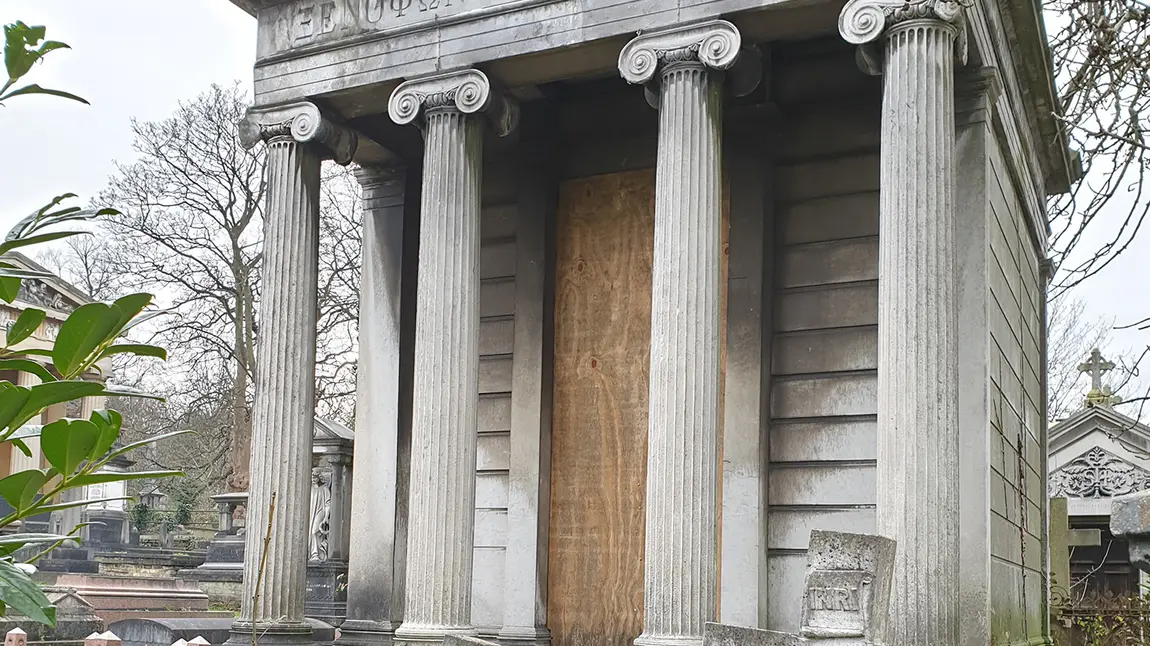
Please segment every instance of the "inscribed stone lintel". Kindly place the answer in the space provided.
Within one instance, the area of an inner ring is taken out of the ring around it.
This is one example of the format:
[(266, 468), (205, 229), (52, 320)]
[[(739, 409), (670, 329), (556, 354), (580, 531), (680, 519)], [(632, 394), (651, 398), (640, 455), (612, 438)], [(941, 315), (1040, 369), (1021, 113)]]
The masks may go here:
[(342, 40), (392, 36), (432, 26), (442, 27), (448, 24), (471, 20), (556, 0), (396, 0), (298, 0), (262, 10), (259, 15), (259, 59), (293, 50), (336, 43)]

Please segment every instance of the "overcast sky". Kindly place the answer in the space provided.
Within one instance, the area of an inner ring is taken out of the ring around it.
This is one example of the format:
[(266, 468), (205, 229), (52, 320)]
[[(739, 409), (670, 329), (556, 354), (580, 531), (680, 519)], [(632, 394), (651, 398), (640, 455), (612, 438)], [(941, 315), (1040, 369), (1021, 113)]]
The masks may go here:
[[(130, 119), (153, 120), (170, 116), (179, 101), (191, 99), (213, 83), (226, 84), (238, 81), (250, 92), (255, 43), (255, 20), (224, 0), (6, 0), (0, 18), (5, 23), (16, 20), (48, 26), (48, 38), (69, 42), (73, 49), (53, 53), (30, 75), (29, 81), (79, 94), (91, 102), (91, 107), (51, 97), (29, 97), (12, 100), (0, 113), (0, 129), (5, 153), (0, 159), (4, 203), (0, 216), (0, 233), (5, 232), (20, 218), (62, 192), (75, 192), (85, 201), (100, 190), (113, 169), (113, 160), (132, 161)], [(1139, 241), (1109, 268), (1076, 291), (1087, 302), (1089, 315), (1128, 323), (1150, 315), (1150, 231), (1144, 231)], [(1115, 346), (1132, 349), (1146, 346), (1150, 332), (1115, 332)]]

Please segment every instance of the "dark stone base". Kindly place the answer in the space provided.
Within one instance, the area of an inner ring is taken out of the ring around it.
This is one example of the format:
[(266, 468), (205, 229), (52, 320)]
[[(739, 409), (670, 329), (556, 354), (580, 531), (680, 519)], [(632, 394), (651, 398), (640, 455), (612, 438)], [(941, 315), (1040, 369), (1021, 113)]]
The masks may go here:
[[(274, 624), (269, 626), (259, 625), (256, 629), (258, 643), (262, 646), (330, 646), (335, 640), (335, 628), (319, 620), (307, 618), (304, 624)], [(252, 640), (252, 625), (237, 623), (233, 625), (229, 639), (223, 642), (224, 646), (251, 646)]]
[(86, 636), (94, 632), (100, 633), (104, 631), (104, 623), (101, 617), (94, 616), (79, 618), (59, 617), (56, 624), (53, 628), (27, 619), (12, 617), (4, 617), (0, 622), (0, 632), (6, 633), (11, 630), (18, 627), (27, 631), (27, 642), (77, 642), (82, 644)]
[(398, 627), (398, 623), (346, 619), (339, 627), (340, 636), (336, 642), (337, 646), (391, 646), (394, 641), (394, 630)]
[(325, 562), (323, 563), (308, 563), (307, 570), (304, 613), (307, 617), (311, 617), (337, 627), (341, 626), (347, 615), (347, 590), (346, 585), (348, 566), (346, 562)]
[(205, 563), (244, 563), (245, 537), (232, 535), (214, 539), (208, 544)]

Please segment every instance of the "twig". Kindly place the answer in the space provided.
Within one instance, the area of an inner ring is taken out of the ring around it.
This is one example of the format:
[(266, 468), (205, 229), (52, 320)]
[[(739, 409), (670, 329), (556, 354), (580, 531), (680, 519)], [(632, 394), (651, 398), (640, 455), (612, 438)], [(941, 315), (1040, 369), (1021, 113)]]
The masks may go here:
[(258, 572), (252, 599), (252, 633), (251, 642), (252, 646), (257, 646), (257, 640), (256, 629), (258, 622), (258, 614), (259, 610), (258, 606), (263, 577), (270, 544), (275, 510), (276, 492), (273, 492), (269, 503), (267, 527), (263, 541)]

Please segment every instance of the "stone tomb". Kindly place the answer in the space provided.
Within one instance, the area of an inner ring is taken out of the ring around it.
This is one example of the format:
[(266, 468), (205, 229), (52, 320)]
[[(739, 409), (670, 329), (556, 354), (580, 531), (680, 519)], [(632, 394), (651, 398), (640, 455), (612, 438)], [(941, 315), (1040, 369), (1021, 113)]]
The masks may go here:
[(812, 640), (832, 640), (843, 646), (860, 646), (878, 643), (888, 614), (891, 583), (896, 546), (893, 540), (879, 536), (813, 530), (811, 534), (801, 612), (801, 626), (797, 634), (708, 623), (704, 633), (704, 646), (790, 646)]
[(348, 569), (349, 535), (351, 507), (353, 432), (338, 422), (317, 418), (313, 446), (311, 513), (309, 525), (309, 549), (304, 614), (338, 627), (347, 616), (346, 580)]

